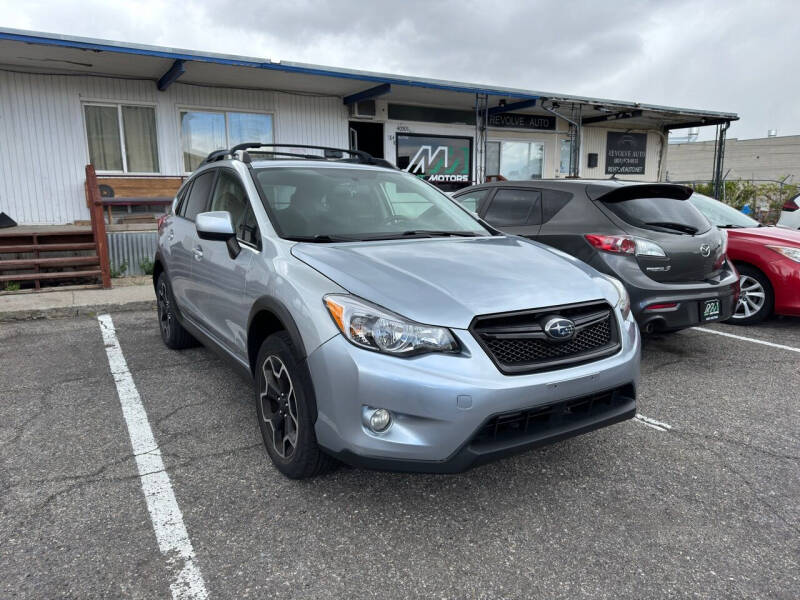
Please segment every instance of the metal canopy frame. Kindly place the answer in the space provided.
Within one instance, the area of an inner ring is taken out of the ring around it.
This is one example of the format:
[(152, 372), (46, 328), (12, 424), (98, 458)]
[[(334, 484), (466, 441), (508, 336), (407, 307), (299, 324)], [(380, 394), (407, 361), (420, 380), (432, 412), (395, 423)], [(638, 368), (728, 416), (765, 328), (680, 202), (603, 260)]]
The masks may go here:
[(714, 160), (713, 183), (713, 189), (714, 197), (718, 200), (722, 200), (724, 189), (723, 173), (726, 132), (730, 125), (730, 121), (717, 125), (717, 132), (715, 141)]
[(632, 118), (636, 118), (642, 116), (643, 112), (642, 110), (633, 110), (629, 111), (624, 111), (597, 116), (584, 118), (582, 120), (582, 124), (585, 125), (596, 123), (608, 122)]

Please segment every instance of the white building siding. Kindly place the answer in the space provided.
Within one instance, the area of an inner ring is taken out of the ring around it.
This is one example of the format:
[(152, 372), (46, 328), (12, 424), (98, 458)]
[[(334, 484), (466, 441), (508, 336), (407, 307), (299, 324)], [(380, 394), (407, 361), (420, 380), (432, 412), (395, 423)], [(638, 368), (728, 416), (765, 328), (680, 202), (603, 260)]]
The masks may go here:
[[(617, 129), (603, 128), (591, 126), (582, 128), (581, 155), (581, 177), (605, 179), (611, 176), (606, 173), (605, 167), (607, 131), (629, 131), (624, 129)], [(659, 181), (660, 156), (663, 140), (659, 132), (634, 130), (633, 133), (647, 133), (647, 142), (645, 164), (645, 173), (641, 175), (625, 175), (618, 178), (640, 181)], [(598, 153), (598, 164), (596, 168), (588, 168), (588, 153)]]
[(348, 136), (348, 112), (340, 98), (323, 97), (276, 93), (275, 142), (292, 142), (345, 148), (349, 147)]
[(100, 77), (37, 75), (0, 71), (0, 209), (19, 222), (27, 224), (58, 224), (88, 219), (84, 193), (85, 167), (89, 160), (83, 121), (82, 101), (109, 101), (151, 104), (156, 110), (160, 172), (165, 175), (182, 175), (178, 110), (187, 107), (273, 113), (275, 141), (347, 147), (347, 113), (340, 98), (308, 96), (227, 88), (204, 87), (175, 83), (166, 92), (159, 92), (152, 81)]

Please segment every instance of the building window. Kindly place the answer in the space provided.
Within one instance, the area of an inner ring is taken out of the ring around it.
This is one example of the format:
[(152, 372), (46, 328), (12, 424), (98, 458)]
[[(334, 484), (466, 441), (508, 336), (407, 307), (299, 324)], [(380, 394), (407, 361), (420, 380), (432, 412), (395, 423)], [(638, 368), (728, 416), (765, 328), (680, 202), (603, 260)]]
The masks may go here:
[(544, 144), (540, 142), (496, 141), (487, 143), (486, 164), (486, 178), (495, 178), (499, 176), (506, 180), (520, 180), (541, 179), (543, 174), (544, 152)]
[(145, 106), (110, 104), (85, 104), (84, 109), (90, 162), (98, 172), (151, 173), (159, 173), (155, 111), (153, 107)]
[(180, 118), (184, 171), (190, 172), (197, 168), (210, 153), (216, 150), (229, 148), (242, 142), (258, 142), (271, 143), (273, 139), (273, 129), (272, 116), (267, 114), (210, 111), (206, 110), (180, 110)]

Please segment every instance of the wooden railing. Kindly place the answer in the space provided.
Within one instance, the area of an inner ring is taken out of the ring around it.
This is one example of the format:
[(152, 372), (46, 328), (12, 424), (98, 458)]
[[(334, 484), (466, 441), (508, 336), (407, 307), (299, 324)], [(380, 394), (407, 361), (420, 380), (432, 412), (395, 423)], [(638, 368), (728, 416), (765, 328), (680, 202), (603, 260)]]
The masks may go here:
[(111, 288), (111, 274), (103, 206), (103, 200), (100, 194), (95, 169), (90, 163), (86, 168), (86, 188), (87, 204), (89, 209), (93, 236), (96, 250), (100, 262), (101, 278), (103, 288)]

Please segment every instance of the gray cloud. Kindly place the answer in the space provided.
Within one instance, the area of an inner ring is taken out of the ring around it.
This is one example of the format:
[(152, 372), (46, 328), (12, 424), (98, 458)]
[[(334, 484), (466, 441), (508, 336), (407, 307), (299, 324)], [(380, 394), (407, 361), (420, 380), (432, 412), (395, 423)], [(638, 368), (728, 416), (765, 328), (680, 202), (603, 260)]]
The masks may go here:
[[(738, 112), (743, 119), (732, 127), (729, 135), (745, 138), (765, 136), (768, 128), (777, 128), (781, 135), (800, 134), (800, 115), (797, 40), (800, 4), (791, 1), (730, 3), (671, 0), (600, 2), (566, 0), (560, 3), (518, 0), (495, 4), (471, 1), (452, 1), (360, 2), (356, 0), (272, 2), (166, 0), (114, 4), (100, 0), (78, 2), (29, 2), (23, 5), (11, 0), (0, 0), (3, 25), (69, 34), (367, 69), (668, 105)], [(714, 136), (710, 127), (703, 137)]]

